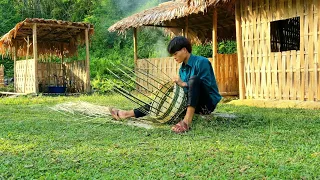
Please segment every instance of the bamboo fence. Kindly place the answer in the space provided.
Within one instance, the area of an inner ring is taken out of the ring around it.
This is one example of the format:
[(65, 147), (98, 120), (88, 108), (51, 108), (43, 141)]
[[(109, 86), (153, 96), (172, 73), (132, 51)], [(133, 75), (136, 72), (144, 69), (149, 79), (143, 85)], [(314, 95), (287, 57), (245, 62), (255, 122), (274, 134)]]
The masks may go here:
[[(214, 71), (219, 90), (220, 94), (224, 96), (238, 95), (239, 91), (239, 82), (237, 58), (237, 54), (218, 54), (216, 62), (212, 63), (212, 58), (209, 58), (209, 61), (211, 61), (213, 67), (215, 67)], [(156, 91), (158, 87), (154, 87), (154, 84), (158, 84), (151, 77), (157, 77), (161, 79), (169, 79), (166, 77), (173, 77), (178, 76), (178, 72), (180, 67), (180, 65), (175, 62), (170, 56), (166, 58), (138, 59), (136, 68), (141, 71), (142, 71), (150, 76), (142, 79), (138, 79), (138, 82), (148, 89), (152, 91)], [(155, 65), (155, 66), (151, 65), (148, 61)], [(140, 91), (143, 91), (144, 89), (139, 88)], [(138, 74), (138, 76), (143, 74)]]
[(1, 63), (0, 66), (0, 87), (4, 87), (4, 67)]
[[(313, 0), (275, 0), (265, 1), (243, 0), (239, 6), (240, 12), (241, 30), (244, 64), (244, 70), (245, 94), (246, 98), (263, 99), (273, 99), (319, 101), (320, 99), (319, 65), (320, 31), (320, 2)], [(271, 36), (270, 31), (271, 27), (270, 22), (300, 17), (300, 50), (293, 50), (278, 52), (271, 52)]]
[(67, 91), (72, 93), (79, 92), (84, 92), (84, 83), (87, 76), (86, 71), (85, 62), (84, 60), (65, 63), (42, 62), (38, 62), (37, 68), (38, 68), (37, 74), (38, 76), (38, 83), (35, 83), (34, 70), (34, 59), (27, 60), (20, 60), (16, 62), (16, 81), (15, 79), (16, 92), (21, 93), (31, 93), (35, 92), (35, 84), (39, 85), (39, 92), (47, 92), (47, 86), (56, 86), (60, 87), (65, 86), (67, 87)]

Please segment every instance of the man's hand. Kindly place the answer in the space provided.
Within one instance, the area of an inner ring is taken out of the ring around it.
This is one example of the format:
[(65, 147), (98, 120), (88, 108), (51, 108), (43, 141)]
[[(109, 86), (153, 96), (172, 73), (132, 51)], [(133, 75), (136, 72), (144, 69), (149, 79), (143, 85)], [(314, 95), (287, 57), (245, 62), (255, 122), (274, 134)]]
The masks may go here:
[(182, 81), (178, 75), (177, 77), (175, 77), (173, 78), (173, 82), (175, 82), (178, 86), (183, 87), (187, 87), (187, 83)]

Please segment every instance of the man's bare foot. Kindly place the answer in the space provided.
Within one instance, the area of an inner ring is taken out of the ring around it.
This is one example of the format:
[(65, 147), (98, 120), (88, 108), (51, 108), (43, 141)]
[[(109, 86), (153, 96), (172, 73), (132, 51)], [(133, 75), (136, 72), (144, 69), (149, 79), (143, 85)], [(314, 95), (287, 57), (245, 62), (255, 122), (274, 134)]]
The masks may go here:
[(119, 115), (119, 111), (121, 111), (117, 109), (112, 107), (109, 107), (109, 111), (112, 117), (116, 120), (121, 120), (120, 116)]

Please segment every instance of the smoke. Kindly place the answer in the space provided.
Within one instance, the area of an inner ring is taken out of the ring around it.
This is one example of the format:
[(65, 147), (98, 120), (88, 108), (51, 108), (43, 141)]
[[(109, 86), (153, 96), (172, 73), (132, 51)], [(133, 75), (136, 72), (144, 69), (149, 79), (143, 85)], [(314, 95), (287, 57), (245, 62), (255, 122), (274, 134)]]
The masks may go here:
[(169, 53), (168, 55), (167, 48), (167, 42), (164, 42), (166, 41), (162, 38), (159, 38), (155, 44), (154, 46), (155, 46), (154, 58), (155, 57), (159, 58), (164, 57), (168, 57)]
[[(171, 0), (123, 0), (115, 0), (116, 5), (121, 11), (124, 16), (127, 17), (131, 15), (136, 13), (141, 12), (147, 9), (158, 6), (160, 4)], [(155, 33), (159, 35), (157, 40), (153, 39), (155, 43), (153, 44), (154, 48), (154, 52), (148, 56), (155, 57), (168, 57), (167, 48), (167, 42), (165, 42), (165, 37), (161, 35), (160, 34), (158, 29), (158, 31), (154, 29), (154, 33)]]
[(133, 14), (144, 10), (150, 8), (154, 7), (164, 2), (170, 1), (168, 0), (128, 0), (115, 0), (115, 2), (118, 7), (122, 11), (123, 15), (128, 16), (132, 15)]

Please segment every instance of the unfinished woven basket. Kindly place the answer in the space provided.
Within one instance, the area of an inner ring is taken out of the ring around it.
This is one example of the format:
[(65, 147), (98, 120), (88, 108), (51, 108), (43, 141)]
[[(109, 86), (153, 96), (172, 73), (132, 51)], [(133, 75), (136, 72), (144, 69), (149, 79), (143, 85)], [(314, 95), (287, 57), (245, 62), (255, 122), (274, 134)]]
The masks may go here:
[(186, 97), (183, 88), (172, 82), (168, 82), (163, 85), (157, 92), (153, 102), (151, 103), (151, 107), (149, 112), (149, 116), (153, 119), (161, 123), (171, 122), (175, 123), (173, 122), (179, 121), (179, 117), (181, 113), (185, 111), (186, 105)]

